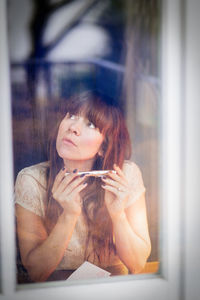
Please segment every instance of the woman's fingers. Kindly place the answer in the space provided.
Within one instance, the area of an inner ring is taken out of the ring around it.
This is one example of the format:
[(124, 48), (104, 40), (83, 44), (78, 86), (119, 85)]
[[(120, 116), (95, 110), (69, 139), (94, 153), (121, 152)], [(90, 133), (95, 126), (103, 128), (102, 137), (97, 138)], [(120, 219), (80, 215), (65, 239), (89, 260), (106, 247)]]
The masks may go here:
[(108, 176), (103, 177), (102, 179), (106, 184), (114, 187), (119, 191), (126, 191), (124, 190), (128, 189), (128, 182), (124, 174), (120, 168), (119, 168), (115, 163), (113, 167), (116, 172), (117, 173), (110, 172), (109, 171)]
[(74, 213), (79, 215), (81, 211), (81, 206), (82, 202), (81, 198), (79, 194), (87, 185), (87, 183), (85, 182), (75, 187), (73, 191), (70, 194), (66, 195), (63, 192), (62, 195), (59, 199), (59, 202), (61, 206), (65, 209), (67, 209), (68, 213), (70, 213), (74, 214)]
[(127, 181), (127, 180), (122, 170), (115, 164), (114, 163), (113, 167), (115, 171), (116, 171), (118, 175), (126, 181)]
[(63, 178), (66, 171), (65, 168), (62, 168), (58, 173), (55, 178), (54, 183), (52, 189), (52, 193), (57, 189), (59, 185)]
[(110, 171), (106, 177), (109, 178), (109, 177), (121, 184), (125, 185), (125, 187), (127, 183), (128, 183), (126, 178), (124, 174), (119, 167), (114, 164), (114, 166), (113, 167), (116, 172), (117, 173), (111, 172)]
[(107, 184), (106, 185), (112, 186), (113, 187), (117, 190), (126, 191), (124, 190), (128, 187), (124, 184), (126, 183), (122, 183), (108, 178), (102, 178), (103, 182)]
[(82, 176), (78, 176), (78, 177), (74, 179), (74, 180), (70, 182), (71, 183), (67, 185), (64, 190), (65, 194), (69, 194), (75, 189), (82, 184), (85, 178), (83, 177), (85, 176), (80, 177)]
[(115, 196), (118, 196), (118, 192), (119, 192), (116, 187), (108, 185), (102, 185), (102, 188), (113, 193)]
[(55, 196), (65, 191), (66, 187), (72, 183), (74, 181), (77, 176), (77, 170), (74, 171), (74, 172), (67, 175), (65, 175), (66, 170), (61, 170), (56, 177), (54, 182), (52, 190), (52, 194)]
[(85, 182), (81, 184), (77, 186), (76, 186), (70, 194), (70, 195), (72, 198), (76, 198), (77, 195), (87, 186), (87, 182)]
[(114, 165), (114, 168), (116, 172), (116, 174), (113, 173), (109, 173), (109, 176), (103, 177), (102, 180), (104, 183), (102, 186), (103, 189), (108, 191), (112, 193), (116, 196), (116, 200), (117, 198), (121, 203), (123, 199), (125, 201), (130, 193), (131, 189), (131, 188), (129, 185), (128, 181), (125, 176), (121, 169), (118, 166)]
[(102, 178), (104, 180), (105, 178), (108, 179), (110, 178), (118, 183), (118, 184), (126, 186), (127, 182), (126, 177), (125, 179), (121, 177), (117, 174), (111, 172), (109, 173), (108, 174), (108, 175)]

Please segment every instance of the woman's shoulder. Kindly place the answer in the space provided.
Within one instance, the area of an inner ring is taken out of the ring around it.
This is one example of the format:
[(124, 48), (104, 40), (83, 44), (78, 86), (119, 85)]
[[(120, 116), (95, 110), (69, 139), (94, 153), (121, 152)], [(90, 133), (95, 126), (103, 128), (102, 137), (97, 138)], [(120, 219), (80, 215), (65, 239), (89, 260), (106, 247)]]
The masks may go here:
[(49, 167), (49, 163), (50, 162), (46, 161), (44, 162), (43, 162), (33, 165), (23, 168), (18, 174), (17, 178), (24, 176), (29, 176), (33, 177), (36, 181), (45, 187), (46, 187), (46, 182), (47, 172)]
[(23, 207), (41, 217), (44, 217), (45, 213), (45, 204), (47, 185), (47, 172), (49, 164), (48, 162), (43, 162), (27, 167), (23, 168), (18, 174), (16, 179), (15, 186), (15, 203)]
[(24, 175), (39, 176), (40, 174), (44, 174), (46, 173), (48, 168), (49, 168), (49, 162), (47, 161), (45, 162), (43, 162), (33, 165), (23, 168), (19, 173), (20, 175)]
[(129, 175), (128, 174), (132, 175), (130, 174), (136, 174), (141, 175), (141, 171), (138, 165), (133, 161), (129, 160), (125, 160), (123, 164), (123, 167), (122, 168), (125, 173), (125, 174)]
[(133, 203), (138, 199), (140, 198), (140, 197), (145, 191), (146, 190), (144, 184), (142, 176), (142, 173), (139, 167), (136, 163), (132, 161), (126, 160), (125, 162), (124, 160), (123, 169), (124, 175), (125, 175), (128, 181), (131, 185), (132, 195), (128, 202), (127, 203), (126, 207), (127, 207)]
[(143, 178), (142, 173), (139, 166), (133, 161), (127, 160), (125, 160), (123, 165), (122, 169), (128, 181), (133, 182), (134, 182), (135, 185), (143, 185)]

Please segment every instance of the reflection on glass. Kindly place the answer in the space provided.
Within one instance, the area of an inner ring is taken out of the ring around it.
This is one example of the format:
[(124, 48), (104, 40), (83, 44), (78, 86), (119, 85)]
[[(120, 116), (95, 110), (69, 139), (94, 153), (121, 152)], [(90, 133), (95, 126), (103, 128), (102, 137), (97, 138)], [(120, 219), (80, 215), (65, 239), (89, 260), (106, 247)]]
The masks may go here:
[[(158, 133), (159, 83), (159, 40), (160, 4), (159, 0), (149, 1), (44, 1), (19, 1), (23, 7), (23, 14), (16, 6), (16, 1), (10, 0), (8, 8), (12, 96), (15, 191), (17, 228), (17, 275), (18, 283), (38, 282), (39, 281), (82, 278), (87, 279), (88, 272), (93, 272), (91, 277), (141, 273), (157, 273), (159, 260), (158, 245)], [(72, 171), (76, 169), (82, 171), (107, 169), (117, 171), (104, 177), (86, 175), (82, 178)], [(131, 155), (128, 147), (132, 146)], [(64, 176), (65, 171), (71, 174)], [(78, 269), (81, 273), (73, 272)]]

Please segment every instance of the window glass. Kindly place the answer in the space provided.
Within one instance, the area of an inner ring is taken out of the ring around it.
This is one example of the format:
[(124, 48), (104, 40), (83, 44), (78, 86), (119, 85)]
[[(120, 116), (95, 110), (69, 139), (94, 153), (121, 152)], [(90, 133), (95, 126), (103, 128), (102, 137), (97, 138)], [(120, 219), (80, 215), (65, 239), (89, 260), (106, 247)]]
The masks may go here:
[[(18, 178), (17, 197), (27, 201), (23, 208), (36, 215), (45, 223), (46, 203), (41, 204), (41, 198), (45, 199), (47, 183), (43, 182), (44, 178), (44, 169), (48, 174), (49, 166), (49, 153), (48, 148), (50, 136), (61, 116), (61, 110), (63, 102), (86, 90), (98, 90), (103, 95), (107, 102), (112, 101), (122, 110), (131, 138), (132, 154), (130, 158), (136, 165), (141, 172), (145, 190), (148, 225), (151, 243), (151, 252), (148, 258), (147, 264), (141, 273), (158, 273), (159, 259), (159, 228), (158, 224), (159, 214), (159, 188), (158, 179), (159, 145), (160, 75), (160, 38), (161, 8), (159, 0), (147, 1), (143, 0), (127, 1), (120, 0), (92, 1), (42, 1), (8, 0), (8, 32), (11, 75), (14, 179)], [(27, 270), (23, 246), (16, 235), (17, 255), (17, 284), (34, 282)], [(50, 280), (66, 279), (72, 268), (63, 266), (49, 277)], [(34, 230), (29, 238), (34, 240), (37, 235), (37, 245), (42, 244), (47, 237)], [(42, 162), (42, 169), (23, 169)], [(19, 181), (26, 176), (27, 182)], [(47, 236), (52, 232), (47, 230)], [(76, 264), (81, 265), (82, 260)], [(138, 187), (139, 191), (143, 189)]]

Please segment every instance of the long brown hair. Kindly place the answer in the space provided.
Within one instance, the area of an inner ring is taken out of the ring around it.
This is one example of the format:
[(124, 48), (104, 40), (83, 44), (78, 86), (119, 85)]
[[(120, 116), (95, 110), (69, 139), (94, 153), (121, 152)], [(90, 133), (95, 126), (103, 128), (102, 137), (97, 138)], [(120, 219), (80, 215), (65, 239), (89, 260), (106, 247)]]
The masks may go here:
[[(102, 146), (103, 156), (96, 155), (96, 159), (93, 166), (93, 169), (112, 169), (115, 162), (121, 169), (125, 159), (129, 159), (131, 154), (131, 145), (129, 135), (122, 112), (112, 99), (95, 91), (86, 91), (74, 96), (67, 100), (62, 102), (60, 106), (61, 120), (67, 113), (74, 114), (79, 114), (83, 115), (95, 125), (105, 137)], [(88, 178), (88, 185), (85, 192), (81, 194), (83, 201), (83, 214), (88, 226), (88, 233), (86, 249), (85, 253), (86, 259), (97, 256), (99, 260), (103, 253), (106, 253), (106, 248), (110, 251), (116, 249), (113, 242), (112, 227), (111, 220), (104, 203), (104, 191), (101, 187), (102, 181), (98, 178)], [(51, 194), (51, 190), (56, 176), (59, 171), (63, 166), (63, 161), (58, 155), (56, 148), (56, 140), (59, 122), (51, 138), (49, 153), (49, 158), (50, 164), (48, 176), (47, 201), (46, 212), (46, 225), (48, 230), (51, 231), (56, 222), (58, 217), (62, 213), (62, 209), (58, 203), (54, 200)], [(93, 253), (87, 252), (89, 243), (92, 243)]]

